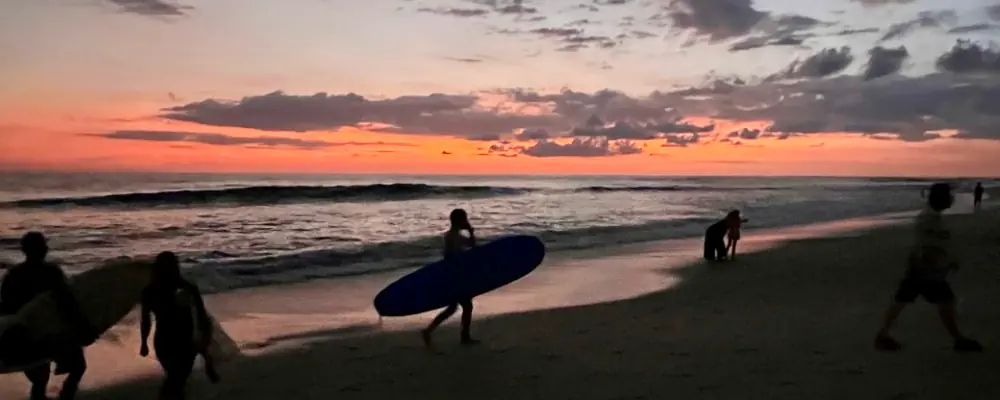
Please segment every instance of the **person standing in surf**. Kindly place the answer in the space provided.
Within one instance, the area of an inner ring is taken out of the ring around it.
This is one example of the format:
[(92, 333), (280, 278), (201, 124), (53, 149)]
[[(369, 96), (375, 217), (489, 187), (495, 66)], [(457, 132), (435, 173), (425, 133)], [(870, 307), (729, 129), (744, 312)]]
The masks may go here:
[(886, 312), (882, 326), (875, 338), (875, 348), (882, 351), (899, 351), (902, 345), (889, 335), (890, 328), (906, 306), (920, 296), (924, 297), (927, 301), (938, 306), (939, 316), (954, 341), (954, 351), (982, 351), (982, 347), (978, 342), (963, 335), (957, 326), (956, 297), (946, 279), (950, 271), (958, 270), (958, 264), (949, 250), (950, 232), (944, 224), (942, 212), (951, 207), (954, 201), (950, 185), (943, 183), (935, 183), (930, 188), (927, 196), (928, 206), (917, 215), (915, 226), (915, 243), (909, 255), (907, 272), (897, 288), (893, 303)]
[[(462, 209), (454, 209), (450, 214), (450, 228), (444, 235), (444, 244), (443, 255), (446, 260), (451, 258), (455, 255), (477, 245), (474, 230), (469, 221), (466, 211)], [(457, 311), (458, 306), (462, 307), (461, 324), (461, 334), (460, 339), (462, 344), (474, 344), (479, 342), (471, 337), (470, 329), (473, 307), (472, 298), (462, 300), (457, 303), (450, 305), (434, 318), (427, 328), (422, 331), (422, 337), (427, 348), (433, 349), (432, 336), (434, 330)], [(468, 232), (468, 238), (462, 235), (463, 230)]]
[[(58, 265), (45, 261), (49, 250), (45, 236), (39, 232), (28, 232), (21, 239), (21, 249), (25, 257), (25, 261), (9, 270), (0, 287), (0, 315), (13, 315), (39, 295), (47, 292), (51, 292), (64, 316), (71, 319), (78, 328), (85, 332), (84, 337), (89, 338), (79, 347), (49, 355), (50, 349), (38, 349), (28, 345), (13, 349), (13, 343), (30, 343), (30, 338), (23, 337), (16, 326), (8, 328), (4, 333), (5, 345), (0, 351), (6, 356), (12, 353), (17, 353), (13, 358), (28, 359), (51, 358), (56, 364), (55, 375), (67, 375), (59, 394), (59, 400), (70, 400), (74, 398), (87, 367), (83, 348), (95, 342), (100, 335), (85, 318), (69, 286), (67, 277)], [(24, 374), (31, 383), (30, 400), (47, 400), (46, 390), (51, 374), (51, 363), (44, 362), (25, 370)]]
[(977, 182), (977, 183), (974, 189), (974, 210), (978, 211), (981, 207), (982, 199), (984, 193), (984, 189), (981, 182)]
[(144, 290), (141, 305), (141, 344), (140, 355), (144, 357), (149, 355), (148, 339), (152, 326), (151, 317), (155, 316), (157, 330), (154, 339), (154, 349), (158, 360), (165, 373), (165, 377), (160, 393), (160, 400), (183, 400), (187, 381), (193, 368), (196, 356), (201, 354), (205, 362), (205, 371), (211, 382), (216, 383), (221, 379), (215, 369), (214, 363), (207, 351), (213, 332), (213, 327), (204, 305), (199, 288), (181, 277), (178, 257), (173, 252), (162, 252), (156, 257), (152, 279), (148, 287)]

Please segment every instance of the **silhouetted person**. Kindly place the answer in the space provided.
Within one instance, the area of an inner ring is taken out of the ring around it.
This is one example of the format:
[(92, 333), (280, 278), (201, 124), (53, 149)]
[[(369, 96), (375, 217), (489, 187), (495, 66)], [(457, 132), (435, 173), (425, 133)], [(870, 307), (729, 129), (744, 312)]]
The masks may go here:
[(727, 249), (731, 252), (730, 259), (734, 259), (735, 257), (737, 243), (741, 236), (741, 230), (742, 224), (748, 222), (748, 219), (741, 218), (738, 210), (733, 210), (727, 217), (729, 228), (727, 235), (728, 240)]
[[(454, 209), (450, 214), (450, 228), (444, 235), (444, 256), (446, 260), (467, 249), (476, 246), (476, 240), (473, 229), (468, 219), (466, 211), (462, 209)], [(426, 346), (432, 349), (432, 333), (437, 327), (454, 314), (460, 305), (462, 309), (461, 322), (461, 344), (474, 344), (479, 342), (471, 337), (470, 330), (473, 307), (472, 298), (447, 306), (421, 333)], [(462, 235), (463, 230), (468, 231), (468, 238)]]
[(152, 325), (151, 316), (155, 316), (156, 328), (154, 339), (154, 348), (157, 358), (165, 373), (165, 377), (160, 393), (160, 400), (174, 400), (183, 399), (187, 380), (192, 372), (196, 356), (200, 353), (205, 361), (206, 374), (213, 383), (220, 380), (207, 350), (213, 334), (213, 327), (206, 310), (199, 289), (181, 277), (179, 262), (175, 254), (171, 252), (162, 252), (156, 257), (153, 274), (150, 284), (143, 292), (141, 307), (141, 344), (140, 355), (145, 357), (149, 354), (148, 339)]
[[(53, 349), (43, 345), (41, 349), (30, 345), (31, 339), (18, 334), (17, 327), (12, 327), (6, 332), (12, 340), (27, 344), (16, 351), (28, 353), (23, 359), (50, 359), (56, 362), (56, 375), (67, 374), (58, 399), (69, 400), (74, 398), (87, 367), (83, 347), (93, 343), (99, 334), (84, 317), (70, 289), (67, 277), (59, 266), (45, 261), (49, 250), (45, 236), (38, 232), (29, 232), (21, 238), (21, 249), (25, 256), (24, 262), (10, 269), (0, 288), (0, 315), (13, 315), (40, 294), (51, 292), (63, 316), (69, 319), (88, 339), (78, 347)], [(47, 362), (24, 372), (31, 383), (31, 400), (46, 400), (46, 388), (50, 378), (51, 364)]]
[(727, 217), (709, 226), (705, 233), (704, 252), (704, 259), (711, 261), (722, 261), (727, 259), (728, 248), (726, 242), (726, 236), (729, 231), (734, 221), (739, 221), (739, 211), (735, 210), (729, 213)]
[(915, 231), (915, 242), (909, 256), (909, 266), (897, 289), (894, 302), (886, 312), (884, 322), (875, 339), (875, 348), (885, 351), (898, 351), (902, 345), (889, 335), (889, 330), (907, 304), (912, 303), (917, 297), (922, 296), (929, 302), (938, 306), (939, 314), (946, 328), (953, 339), (955, 351), (981, 351), (982, 347), (979, 343), (961, 334), (956, 321), (956, 300), (952, 289), (946, 279), (949, 272), (958, 269), (958, 264), (949, 252), (950, 233), (944, 223), (942, 212), (951, 207), (954, 201), (950, 185), (943, 183), (934, 183), (928, 193), (928, 205), (916, 218)]
[(984, 193), (984, 189), (981, 182), (977, 182), (976, 186), (974, 190), (974, 209), (979, 210), (981, 206), (982, 198)]

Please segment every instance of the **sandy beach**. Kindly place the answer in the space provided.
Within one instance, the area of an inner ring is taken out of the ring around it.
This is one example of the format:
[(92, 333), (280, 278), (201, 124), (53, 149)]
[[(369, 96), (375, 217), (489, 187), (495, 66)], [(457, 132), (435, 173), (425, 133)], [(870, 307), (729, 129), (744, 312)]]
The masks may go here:
[[(801, 399), (988, 399), (1000, 396), (1000, 382), (994, 378), (1000, 364), (1000, 310), (995, 306), (1000, 300), (1000, 213), (992, 209), (972, 215), (948, 216), (964, 263), (952, 282), (960, 299), (961, 327), (988, 349), (982, 354), (955, 354), (933, 307), (921, 301), (906, 311), (893, 332), (906, 348), (899, 354), (877, 353), (872, 346), (872, 339), (904, 267), (903, 261), (912, 236), (906, 219), (866, 220), (745, 234), (745, 253), (730, 263), (708, 264), (698, 261), (699, 238), (628, 247), (611, 256), (551, 258), (534, 275), (478, 300), (476, 313), (490, 315), (474, 321), (473, 333), (484, 342), (476, 347), (459, 347), (457, 327), (448, 324), (436, 335), (440, 354), (427, 353), (413, 329), (431, 318), (430, 314), (377, 324), (369, 299), (382, 285), (405, 272), (224, 293), (208, 298), (210, 308), (248, 352), (246, 357), (224, 367), (225, 381), (213, 387), (198, 373), (191, 384), (192, 399), (398, 399), (410, 395), (442, 399), (500, 399), (523, 398), (571, 399), (738, 398)], [(154, 361), (138, 358), (134, 326), (114, 330), (121, 343), (104, 340), (88, 349), (91, 364), (80, 400), (153, 398), (160, 378)], [(24, 399), (27, 386), (20, 375), (0, 375), (0, 399)]]

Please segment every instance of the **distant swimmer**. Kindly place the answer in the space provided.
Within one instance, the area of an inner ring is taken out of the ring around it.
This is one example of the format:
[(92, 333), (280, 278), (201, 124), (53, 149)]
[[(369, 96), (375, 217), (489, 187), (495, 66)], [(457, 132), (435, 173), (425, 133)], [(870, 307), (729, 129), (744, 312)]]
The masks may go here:
[(736, 246), (741, 236), (741, 230), (742, 224), (748, 222), (746, 218), (741, 218), (739, 210), (734, 210), (729, 213), (726, 219), (729, 225), (729, 229), (727, 235), (728, 239), (727, 248), (730, 252), (730, 259), (734, 259), (736, 252)]
[[(477, 245), (474, 230), (469, 221), (466, 211), (462, 209), (454, 209), (450, 214), (450, 228), (444, 235), (444, 246), (443, 253), (445, 259), (449, 259), (455, 255)], [(474, 344), (479, 342), (471, 337), (470, 330), (473, 307), (472, 298), (447, 306), (421, 333), (426, 346), (432, 350), (432, 334), (437, 327), (454, 314), (460, 305), (462, 309), (461, 322), (461, 344)], [(469, 237), (462, 236), (463, 230), (468, 231)]]
[(740, 221), (740, 215), (738, 210), (733, 210), (723, 219), (709, 226), (705, 233), (704, 250), (704, 259), (711, 261), (723, 261), (728, 259), (727, 254), (729, 250), (726, 243), (726, 237), (730, 232), (731, 227), (736, 223)]
[[(87, 367), (83, 347), (96, 341), (100, 333), (95, 330), (84, 317), (69, 286), (67, 277), (59, 266), (45, 261), (49, 250), (45, 236), (38, 232), (30, 232), (21, 237), (21, 249), (25, 256), (25, 262), (11, 268), (0, 286), (0, 315), (13, 315), (37, 296), (50, 291), (66, 317), (73, 320), (89, 339), (80, 347), (69, 350), (60, 350), (58, 354), (46, 354), (48, 349), (18, 349), (32, 354), (36, 352), (46, 358), (54, 359), (56, 366), (55, 375), (67, 375), (59, 394), (59, 400), (70, 400), (74, 398)], [(46, 389), (51, 375), (51, 363), (45, 362), (25, 371), (25, 375), (31, 383), (30, 400), (47, 400)], [(12, 334), (16, 328), (12, 327), (8, 332)]]
[(936, 183), (931, 186), (927, 196), (929, 205), (917, 215), (915, 226), (915, 242), (910, 252), (907, 270), (897, 289), (894, 302), (886, 312), (883, 325), (875, 337), (875, 348), (884, 351), (898, 351), (902, 345), (889, 335), (889, 330), (904, 308), (921, 296), (931, 303), (937, 305), (940, 316), (946, 328), (953, 339), (955, 351), (982, 351), (982, 347), (978, 342), (963, 335), (957, 326), (955, 294), (947, 280), (949, 272), (957, 270), (959, 266), (949, 249), (950, 233), (943, 220), (942, 212), (952, 206), (954, 199), (950, 185), (943, 183)]
[(981, 207), (982, 198), (984, 193), (984, 189), (981, 182), (977, 182), (976, 186), (974, 190), (974, 209), (978, 211)]
[(151, 316), (155, 316), (156, 332), (154, 339), (154, 348), (157, 358), (165, 373), (165, 377), (160, 394), (160, 400), (174, 400), (183, 399), (187, 380), (192, 372), (196, 356), (201, 354), (205, 362), (206, 374), (213, 383), (220, 381), (213, 362), (207, 351), (212, 335), (213, 326), (205, 309), (202, 297), (198, 288), (181, 277), (178, 257), (173, 252), (162, 252), (156, 257), (153, 276), (149, 286), (144, 290), (141, 305), (141, 344), (140, 355), (144, 357), (149, 355), (148, 339), (152, 326)]

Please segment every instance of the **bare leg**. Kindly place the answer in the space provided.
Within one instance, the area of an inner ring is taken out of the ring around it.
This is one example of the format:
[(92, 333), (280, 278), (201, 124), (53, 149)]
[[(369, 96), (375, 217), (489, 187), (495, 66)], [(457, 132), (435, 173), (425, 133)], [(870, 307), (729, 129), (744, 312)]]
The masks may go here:
[(87, 364), (84, 354), (84, 350), (81, 348), (74, 353), (69, 355), (63, 360), (57, 364), (63, 364), (64, 369), (68, 371), (67, 376), (62, 385), (59, 397), (60, 400), (72, 400), (78, 390), (81, 381), (87, 369)]
[(975, 340), (964, 336), (960, 331), (957, 324), (957, 316), (956, 303), (953, 301), (951, 302), (939, 305), (939, 314), (945, 327), (954, 340), (954, 350), (959, 351), (969, 351), (978, 352), (983, 350), (982, 346)]
[(428, 349), (432, 349), (433, 347), (431, 340), (431, 336), (434, 330), (457, 311), (458, 304), (451, 304), (434, 318), (427, 328), (422, 331), (422, 337)]
[(41, 366), (23, 372), (31, 383), (30, 400), (47, 400), (46, 392), (48, 383), (50, 378), (50, 364), (47, 363)]
[(731, 254), (730, 259), (735, 259), (736, 247), (738, 240), (734, 240), (732, 239), (730, 240), (730, 244)]
[(474, 344), (479, 342), (476, 340), (472, 339), (470, 331), (471, 331), (471, 323), (473, 307), (472, 299), (460, 303), (462, 308), (461, 325), (461, 344)]
[(221, 381), (221, 378), (216, 369), (214, 360), (206, 348), (201, 353), (205, 366), (205, 372), (209, 380), (213, 383), (217, 383)]
[(876, 337), (875, 344), (876, 348), (880, 350), (891, 351), (897, 351), (901, 347), (899, 343), (889, 335), (889, 331), (894, 323), (908, 303), (901, 302), (894, 302), (888, 309), (885, 314), (882, 327), (880, 329)]

